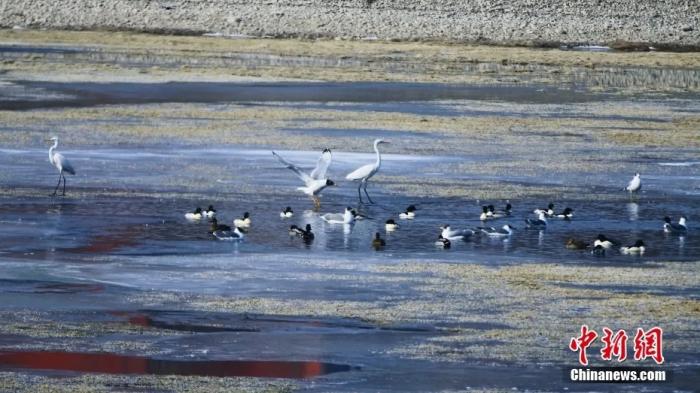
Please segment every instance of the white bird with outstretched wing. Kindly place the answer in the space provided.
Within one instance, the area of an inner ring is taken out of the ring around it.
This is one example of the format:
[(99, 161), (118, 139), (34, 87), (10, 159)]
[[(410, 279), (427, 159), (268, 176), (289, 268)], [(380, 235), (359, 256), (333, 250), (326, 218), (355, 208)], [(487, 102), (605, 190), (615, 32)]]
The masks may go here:
[(327, 172), (332, 160), (331, 150), (325, 149), (318, 160), (316, 166), (309, 175), (296, 165), (286, 160), (278, 154), (273, 151), (272, 153), (274, 157), (289, 169), (293, 171), (304, 183), (305, 187), (298, 187), (297, 189), (312, 197), (317, 205), (320, 204), (318, 196), (322, 190), (329, 186), (336, 185), (333, 181), (327, 178)]

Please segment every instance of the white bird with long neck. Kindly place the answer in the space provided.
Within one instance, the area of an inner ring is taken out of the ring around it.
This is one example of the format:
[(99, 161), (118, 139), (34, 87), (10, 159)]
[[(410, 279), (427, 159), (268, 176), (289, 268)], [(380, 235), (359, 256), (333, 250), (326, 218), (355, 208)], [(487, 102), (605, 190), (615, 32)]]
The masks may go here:
[(367, 184), (370, 178), (374, 176), (379, 170), (381, 166), (381, 155), (378, 148), (378, 144), (387, 144), (388, 142), (381, 139), (376, 139), (374, 142), (374, 150), (376, 154), (376, 162), (373, 164), (367, 164), (357, 169), (346, 176), (346, 180), (359, 181), (358, 190), (358, 194), (361, 204), (362, 200), (360, 189), (364, 189), (365, 194), (370, 203), (374, 203), (367, 192)]
[(61, 180), (63, 180), (63, 189), (62, 196), (65, 196), (66, 180), (63, 172), (73, 175), (76, 173), (74, 169), (68, 160), (60, 153), (54, 150), (58, 147), (58, 137), (54, 136), (46, 141), (54, 141), (53, 145), (49, 148), (49, 161), (59, 172), (59, 177), (58, 182), (54, 191), (50, 196), (57, 196), (57, 191), (61, 183)]

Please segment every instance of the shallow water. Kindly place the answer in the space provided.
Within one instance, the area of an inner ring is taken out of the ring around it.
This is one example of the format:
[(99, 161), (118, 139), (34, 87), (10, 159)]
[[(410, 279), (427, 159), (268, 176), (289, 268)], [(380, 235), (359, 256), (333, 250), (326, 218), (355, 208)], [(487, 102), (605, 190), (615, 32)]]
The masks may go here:
[[(94, 356), (105, 356), (125, 366), (110, 372), (315, 378), (300, 385), (306, 391), (418, 391), (491, 387), (507, 389), (591, 390), (591, 386), (565, 384), (559, 362), (542, 359), (537, 364), (467, 356), (456, 362), (399, 355), (392, 350), (449, 336), (457, 329), (487, 332), (519, 328), (503, 323), (443, 319), (389, 323), (330, 315), (297, 315), (272, 308), (268, 313), (228, 312), (226, 299), (267, 299), (358, 304), (425, 297), (425, 287), (414, 287), (415, 275), (383, 272), (386, 267), (419, 261), (428, 265), (459, 264), (493, 267), (539, 263), (584, 267), (634, 267), (650, 274), (660, 273), (656, 261), (692, 266), (699, 258), (700, 177), (693, 148), (601, 146), (575, 130), (511, 130), (532, 142), (525, 146), (498, 139), (465, 140), (443, 134), (379, 128), (308, 127), (302, 117), (296, 127), (286, 124), (281, 130), (290, 138), (312, 135), (321, 138), (386, 138), (394, 142), (369, 190), (376, 204), (358, 204), (356, 185), (342, 179), (354, 167), (374, 161), (374, 154), (347, 152), (341, 142), (333, 147), (331, 177), (339, 184), (324, 191), (321, 210), (315, 212), (309, 199), (295, 190), (300, 182), (271, 156), (271, 149), (310, 170), (319, 155), (317, 151), (280, 150), (274, 143), (251, 146), (193, 144), (177, 140), (142, 144), (88, 146), (63, 143), (60, 149), (77, 168), (77, 175), (68, 177), (67, 197), (48, 198), (57, 178), (44, 149), (33, 145), (0, 145), (0, 305), (0, 312), (31, 311), (52, 322), (114, 328), (105, 334), (74, 339), (0, 333), (0, 368), (98, 372), (110, 371), (93, 366)], [(618, 106), (663, 105), (684, 114), (700, 110), (696, 101), (683, 97), (652, 99), (621, 98), (566, 85), (540, 92), (541, 87), (358, 83), (217, 84), (213, 83), (133, 84), (66, 83), (14, 81), (13, 88), (0, 92), (3, 109), (22, 109), (184, 101), (219, 107), (221, 101), (281, 109), (334, 109), (360, 113), (383, 112), (439, 116), (586, 119), (644, 122), (648, 129), (672, 119), (653, 115), (590, 113), (578, 104), (614, 99)], [(184, 213), (213, 203), (219, 222), (229, 224), (247, 210), (254, 221), (243, 242), (216, 241), (208, 232), (208, 221), (187, 222)], [(569, 237), (591, 242), (599, 232), (625, 245), (642, 238), (648, 246), (644, 256), (625, 256), (614, 250), (601, 257), (563, 247)], [(446, 250), (434, 246), (441, 224), (458, 228), (499, 227), (508, 222), (518, 230), (507, 240), (475, 236)], [(696, 300), (699, 287), (598, 285), (583, 282), (560, 287), (593, 288), (613, 293), (652, 294)], [(415, 193), (415, 189), (451, 189), (456, 186), (540, 189), (525, 196), (479, 200), (457, 195)], [(675, 350), (677, 378), (659, 390), (691, 390), (699, 381), (692, 371), (700, 362), (700, 353)], [(552, 219), (545, 231), (527, 229), (523, 220), (548, 203), (574, 208), (573, 220)], [(348, 205), (366, 217), (349, 226), (324, 223), (320, 214), (341, 212)], [(688, 215), (690, 229), (687, 236), (665, 235), (661, 227), (665, 216)], [(508, 201), (515, 206), (511, 217), (480, 223), (481, 205), (493, 204), (501, 210)], [(610, 164), (610, 170), (546, 167), (572, 157)], [(309, 245), (287, 234), (290, 225), (311, 224), (316, 238)], [(635, 171), (643, 172), (644, 190), (632, 198), (620, 190)], [(480, 168), (512, 160), (534, 168), (521, 171), (485, 171)], [(398, 220), (397, 214), (412, 203), (418, 208), (415, 220)], [(387, 246), (377, 252), (369, 244), (376, 231), (386, 238)], [(426, 142), (446, 147), (432, 155), (416, 149)], [(509, 312), (481, 306), (469, 311), (475, 315)], [(505, 343), (496, 338), (467, 344), (499, 347)], [(387, 234), (383, 222), (393, 217), (401, 227)], [(52, 352), (46, 363), (36, 363), (38, 350)], [(290, 205), (295, 217), (281, 220), (278, 213)], [(113, 341), (128, 341), (136, 347), (107, 347)], [(144, 329), (144, 336), (136, 341), (127, 329)], [(114, 124), (127, 124), (134, 119), (116, 118)], [(415, 274), (428, 281), (430, 272)], [(618, 390), (604, 385), (595, 390)], [(197, 299), (207, 306), (196, 309)], [(44, 124), (43, 133), (55, 124)]]

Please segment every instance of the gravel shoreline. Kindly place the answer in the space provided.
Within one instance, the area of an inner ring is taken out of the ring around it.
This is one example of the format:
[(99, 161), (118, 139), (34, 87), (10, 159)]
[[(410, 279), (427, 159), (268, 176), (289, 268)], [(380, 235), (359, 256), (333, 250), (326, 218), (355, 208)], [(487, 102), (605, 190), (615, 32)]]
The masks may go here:
[(502, 45), (547, 46), (564, 45), (607, 45), (627, 49), (647, 49), (651, 46), (661, 49), (684, 50), (700, 50), (700, 2), (692, 0), (636, 0), (631, 2), (590, 0), (563, 2), (552, 0), (535, 1), (523, 0), (509, 2), (477, 0), (462, 1), (392, 0), (313, 0), (237, 1), (227, 0), (199, 1), (177, 0), (117, 0), (106, 2), (79, 0), (68, 2), (48, 2), (40, 0), (6, 0), (0, 7), (0, 27), (43, 28), (77, 30), (109, 30), (180, 34), (218, 33), (228, 35), (254, 36), (399, 40), (433, 40), (453, 42), (471, 42)]

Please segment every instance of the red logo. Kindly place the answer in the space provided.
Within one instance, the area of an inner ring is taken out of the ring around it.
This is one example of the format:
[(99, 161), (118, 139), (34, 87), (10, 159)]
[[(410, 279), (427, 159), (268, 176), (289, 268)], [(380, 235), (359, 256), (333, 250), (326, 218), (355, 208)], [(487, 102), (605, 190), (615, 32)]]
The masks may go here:
[(663, 332), (661, 328), (657, 327), (653, 327), (645, 332), (641, 328), (637, 328), (637, 332), (634, 338), (634, 356), (635, 360), (643, 360), (650, 356), (657, 364), (661, 364), (665, 361), (662, 352), (662, 338)]
[(591, 343), (596, 339), (597, 335), (596, 331), (589, 331), (587, 325), (582, 325), (581, 330), (581, 335), (576, 338), (572, 338), (570, 342), (569, 347), (572, 351), (579, 351), (579, 362), (583, 365), (587, 365), (588, 363), (586, 352), (586, 350)]
[[(663, 330), (659, 327), (654, 327), (646, 331), (641, 328), (638, 328), (633, 340), (634, 350), (634, 360), (641, 361), (651, 357), (658, 364), (662, 364), (664, 361), (662, 350), (663, 344)], [(629, 337), (625, 330), (621, 329), (616, 332), (607, 327), (604, 327), (601, 339), (603, 346), (600, 351), (602, 360), (611, 361), (614, 357), (619, 362), (624, 362), (627, 358), (627, 342)], [(594, 330), (589, 330), (588, 325), (582, 325), (580, 335), (571, 339), (569, 346), (570, 351), (578, 352), (579, 358), (580, 365), (588, 365), (587, 348), (593, 343), (599, 334)]]
[(623, 362), (627, 357), (627, 343), (628, 337), (625, 331), (621, 329), (616, 332), (613, 337), (613, 331), (606, 327), (603, 328), (604, 335), (602, 339), (604, 346), (601, 350), (602, 360), (611, 360), (613, 356), (617, 357), (617, 362)]

